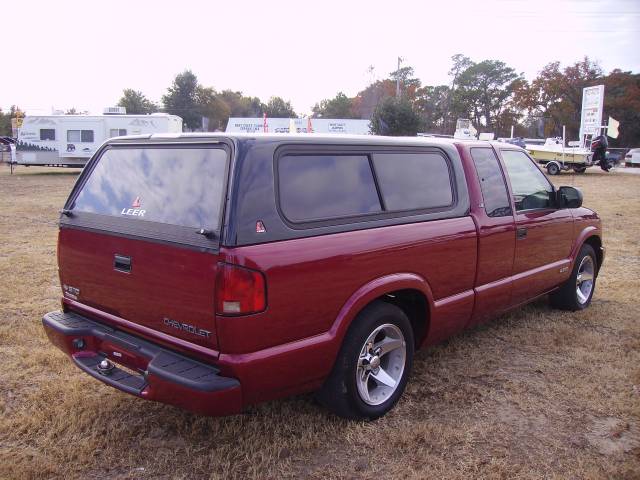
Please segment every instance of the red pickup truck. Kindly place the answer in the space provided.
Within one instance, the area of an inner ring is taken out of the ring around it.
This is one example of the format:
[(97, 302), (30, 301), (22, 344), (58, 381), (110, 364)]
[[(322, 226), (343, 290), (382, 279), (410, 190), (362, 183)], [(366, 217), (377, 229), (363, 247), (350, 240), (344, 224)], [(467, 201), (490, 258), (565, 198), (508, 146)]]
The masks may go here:
[(200, 135), (157, 135), (112, 139), (103, 145), (84, 169), (61, 212), (58, 251), (62, 309), (45, 315), (42, 322), (51, 341), (70, 356), (76, 365), (94, 378), (138, 397), (173, 404), (208, 416), (237, 413), (249, 404), (314, 390), (322, 404), (343, 417), (374, 419), (393, 408), (406, 386), (415, 349), (433, 344), (547, 293), (554, 306), (575, 311), (589, 306), (604, 255), (600, 220), (595, 212), (583, 207), (581, 191), (571, 187), (555, 188), (521, 147), (500, 143), (435, 139), (298, 135)]

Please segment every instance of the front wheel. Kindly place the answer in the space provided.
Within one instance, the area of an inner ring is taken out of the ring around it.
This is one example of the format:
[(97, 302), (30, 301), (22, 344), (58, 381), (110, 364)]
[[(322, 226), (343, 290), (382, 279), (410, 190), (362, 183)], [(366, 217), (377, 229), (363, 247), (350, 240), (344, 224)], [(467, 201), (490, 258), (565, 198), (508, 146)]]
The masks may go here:
[(585, 172), (587, 167), (581, 166), (573, 166), (572, 168), (575, 173), (583, 173)]
[(547, 164), (546, 168), (549, 175), (556, 175), (560, 173), (560, 169), (558, 165), (556, 163), (552, 162)]
[(414, 339), (411, 324), (405, 313), (398, 307), (388, 303), (377, 301), (366, 307), (356, 318), (347, 333), (333, 369), (317, 396), (319, 401), (329, 409), (340, 416), (353, 419), (375, 419), (385, 414), (394, 407), (404, 391), (412, 365), (414, 350)]
[(584, 244), (581, 248), (574, 265), (570, 278), (556, 291), (550, 294), (550, 299), (552, 306), (565, 310), (575, 311), (584, 309), (588, 307), (591, 301), (595, 288), (597, 272), (597, 261), (594, 249), (589, 244)]

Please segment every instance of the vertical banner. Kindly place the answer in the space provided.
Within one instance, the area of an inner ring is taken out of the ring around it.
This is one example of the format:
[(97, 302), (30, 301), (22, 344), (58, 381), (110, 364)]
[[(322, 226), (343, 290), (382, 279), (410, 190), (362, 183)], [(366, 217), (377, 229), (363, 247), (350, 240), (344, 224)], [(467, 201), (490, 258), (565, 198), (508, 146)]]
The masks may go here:
[(598, 135), (602, 124), (603, 113), (604, 93), (604, 85), (596, 85), (598, 86), (587, 87), (583, 89), (582, 109), (581, 113), (580, 136), (581, 142), (584, 135), (589, 134)]

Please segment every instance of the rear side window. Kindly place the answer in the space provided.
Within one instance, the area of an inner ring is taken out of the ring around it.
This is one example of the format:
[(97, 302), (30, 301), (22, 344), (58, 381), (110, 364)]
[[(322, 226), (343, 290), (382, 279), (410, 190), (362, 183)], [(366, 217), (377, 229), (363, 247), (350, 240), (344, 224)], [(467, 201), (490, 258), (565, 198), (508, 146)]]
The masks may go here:
[(511, 215), (512, 211), (506, 186), (503, 174), (499, 164), (498, 159), (493, 149), (487, 148), (472, 148), (470, 152), (475, 165), (478, 178), (481, 186), (485, 210), (488, 217), (498, 217)]
[(368, 157), (364, 155), (285, 155), (278, 160), (280, 206), (285, 216), (293, 222), (301, 222), (344, 217), (380, 212), (382, 210)]
[(113, 148), (105, 151), (82, 187), (72, 206), (73, 210), (117, 217), (129, 218), (133, 221), (151, 221), (181, 226), (219, 230), (227, 161), (227, 151), (217, 148)]
[(438, 208), (449, 206), (453, 203), (453, 198), (449, 168), (447, 162), (443, 156), (435, 153), (397, 153), (381, 154), (376, 153), (372, 157), (386, 210), (395, 211)]

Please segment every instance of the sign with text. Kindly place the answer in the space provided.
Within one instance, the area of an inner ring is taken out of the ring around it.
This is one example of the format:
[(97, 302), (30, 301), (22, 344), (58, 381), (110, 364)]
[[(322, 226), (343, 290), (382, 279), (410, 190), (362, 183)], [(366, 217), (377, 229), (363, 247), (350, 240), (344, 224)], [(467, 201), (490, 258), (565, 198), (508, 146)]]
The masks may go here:
[(352, 119), (334, 119), (298, 118), (294, 119), (282, 118), (240, 118), (230, 117), (225, 132), (261, 133), (266, 130), (269, 133), (292, 133), (294, 127), (297, 133), (308, 133), (309, 128), (315, 133), (329, 133), (352, 134), (363, 135), (370, 134), (370, 124), (369, 120)]
[(580, 138), (582, 139), (584, 134), (589, 134), (598, 135), (602, 124), (604, 96), (604, 85), (596, 85), (598, 86), (587, 87), (583, 89), (583, 94), (580, 131)]

